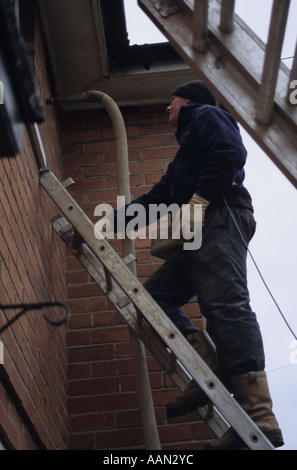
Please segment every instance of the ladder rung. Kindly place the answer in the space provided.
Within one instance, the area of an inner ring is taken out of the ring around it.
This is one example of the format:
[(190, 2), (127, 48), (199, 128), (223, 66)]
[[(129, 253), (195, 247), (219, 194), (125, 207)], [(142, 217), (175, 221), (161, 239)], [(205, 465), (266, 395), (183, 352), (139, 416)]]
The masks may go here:
[(193, 22), (193, 47), (199, 52), (205, 52), (207, 48), (208, 44), (208, 0), (196, 0), (194, 7)]
[(225, 33), (229, 33), (233, 32), (234, 28), (234, 18), (235, 4), (235, 0), (222, 0), (221, 12), (220, 23), (220, 30)]
[(103, 266), (105, 278), (106, 284), (106, 293), (110, 292), (112, 289), (112, 281), (111, 276), (109, 272), (106, 268), (107, 267)]
[(276, 87), (278, 77), (282, 48), (290, 4), (290, 0), (284, 0), (281, 2), (278, 0), (274, 0), (268, 41), (264, 63), (261, 83), (257, 107), (257, 121), (262, 124), (267, 125), (271, 124)]
[(143, 324), (144, 320), (144, 318), (141, 312), (138, 308), (136, 308), (136, 312), (138, 321), (140, 328)]
[(73, 178), (69, 178), (65, 180), (62, 183), (65, 188), (66, 188), (70, 186), (75, 184), (75, 180), (74, 182)]

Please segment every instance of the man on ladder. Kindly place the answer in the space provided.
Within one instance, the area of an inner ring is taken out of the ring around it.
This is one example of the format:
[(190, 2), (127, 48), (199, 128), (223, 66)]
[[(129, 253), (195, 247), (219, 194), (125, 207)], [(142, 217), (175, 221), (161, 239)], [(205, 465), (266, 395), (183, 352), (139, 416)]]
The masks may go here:
[[(176, 250), (168, 257), (163, 253), (158, 254), (167, 260), (144, 285), (148, 291), (208, 365), (228, 388), (245, 411), (276, 448), (284, 444), (282, 434), (272, 409), (272, 404), (265, 371), (265, 361), (262, 337), (255, 313), (251, 309), (246, 274), (246, 260), (248, 244), (253, 236), (256, 228), (251, 197), (243, 185), (245, 164), (247, 153), (242, 141), (237, 123), (229, 113), (217, 107), (215, 98), (202, 82), (197, 80), (183, 84), (173, 92), (171, 104), (166, 108), (169, 115), (169, 124), (176, 129), (176, 136), (180, 146), (175, 158), (170, 164), (166, 173), (150, 192), (131, 202), (143, 205), (148, 213), (151, 204), (189, 204), (193, 211), (196, 204), (202, 205), (203, 220), (202, 243), (200, 249), (184, 250), (182, 239), (176, 245)], [(166, 407), (168, 417), (180, 416), (207, 404), (208, 398), (193, 379), (186, 390)], [(197, 330), (180, 308), (197, 294), (202, 315), (207, 319), (207, 332)], [(245, 444), (233, 430), (229, 429), (224, 435), (205, 446), (206, 450), (234, 450), (244, 448)], [(117, 228), (108, 218), (106, 228)], [(120, 214), (113, 212), (114, 222)], [(125, 216), (125, 223), (130, 219)]]

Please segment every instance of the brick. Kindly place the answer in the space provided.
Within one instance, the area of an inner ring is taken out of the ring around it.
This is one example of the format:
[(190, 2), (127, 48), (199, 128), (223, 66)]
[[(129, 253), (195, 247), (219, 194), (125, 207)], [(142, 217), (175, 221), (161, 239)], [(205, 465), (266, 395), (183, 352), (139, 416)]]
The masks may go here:
[(179, 441), (188, 440), (192, 439), (193, 434), (192, 427), (193, 426), (189, 425), (184, 424), (184, 425), (169, 426), (159, 427), (158, 431), (159, 433), (160, 442), (166, 442)]
[(104, 179), (104, 188), (117, 188), (117, 177), (108, 177)]
[(162, 124), (143, 126), (142, 129), (142, 135), (147, 135), (168, 134), (166, 133), (172, 134), (172, 127), (168, 124), (164, 124), (166, 123)]
[(155, 174), (151, 174), (145, 175), (145, 184), (149, 185), (153, 185), (159, 182), (160, 180), (162, 175), (159, 174), (161, 173), (153, 173)]
[(63, 161), (63, 165), (64, 169), (71, 168), (79, 169), (79, 168), (87, 166), (98, 165), (100, 162), (100, 156), (98, 155), (80, 155), (78, 156), (64, 157)]
[(115, 141), (109, 141), (105, 142), (101, 142), (87, 143), (83, 144), (83, 153), (86, 154), (90, 154), (106, 152), (114, 152), (116, 149), (116, 145)]
[(69, 142), (77, 142), (82, 143), (80, 142), (97, 141), (102, 140), (102, 138), (101, 131), (97, 129), (94, 129), (90, 130), (86, 130), (78, 131), (80, 130), (72, 131), (65, 131), (63, 137), (64, 142), (68, 143)]
[(127, 447), (128, 449), (132, 449), (138, 446), (143, 444), (143, 438), (141, 429), (125, 429), (127, 430), (114, 431), (112, 432), (108, 431), (100, 433), (96, 433), (96, 449), (109, 449), (123, 447)]
[(137, 427), (141, 426), (141, 420), (139, 411), (131, 411), (127, 412), (119, 412), (116, 414), (117, 418), (117, 423), (118, 427), (122, 428), (133, 427)]
[(84, 313), (80, 315), (73, 315), (70, 317), (69, 324), (69, 329), (73, 330), (78, 329), (91, 327), (93, 322), (92, 317), (91, 315), (87, 313)]
[(82, 345), (86, 345), (89, 344), (90, 339), (90, 335), (88, 331), (80, 331), (80, 330), (76, 332), (69, 332), (67, 336), (67, 346), (72, 347), (70, 346), (74, 346), (78, 344)]
[(67, 304), (69, 308), (72, 315), (79, 313), (84, 313), (88, 308), (88, 301), (87, 299), (73, 300), (67, 299)]
[(69, 349), (69, 363), (82, 362), (97, 361), (95, 360), (113, 359), (114, 355), (113, 345), (109, 344), (110, 345), (91, 346)]
[(206, 439), (214, 439), (216, 436), (212, 430), (204, 423), (198, 423), (194, 425), (194, 433), (197, 440)]
[(87, 118), (83, 120), (83, 128), (86, 129), (98, 129), (104, 127), (110, 127), (110, 121), (109, 117), (107, 117), (101, 116), (103, 117), (95, 118)]
[(131, 352), (131, 346), (130, 342), (126, 343), (118, 343), (116, 346), (116, 357), (120, 357), (118, 358), (125, 357), (131, 357), (132, 353)]
[(165, 405), (174, 398), (176, 397), (176, 389), (175, 391), (169, 390), (159, 390), (153, 392), (153, 397), (154, 405), (157, 406), (163, 406)]
[[(132, 136), (134, 137), (140, 135), (140, 127), (138, 126), (127, 126), (126, 129), (126, 133), (128, 138)], [(114, 130), (112, 129), (104, 129), (103, 132), (103, 139), (107, 139), (106, 140), (115, 138), (114, 137)]]
[(153, 265), (143, 264), (145, 265), (137, 265), (137, 273), (138, 277), (148, 277), (152, 275), (155, 271), (155, 266)]
[(133, 365), (131, 360), (115, 360), (106, 362), (108, 361), (94, 363), (92, 366), (92, 376), (95, 377), (119, 376), (130, 374), (134, 372)]
[(124, 116), (124, 120), (126, 125), (140, 124), (141, 122), (141, 125), (150, 124), (158, 124), (158, 114), (155, 112), (151, 112), (150, 109), (147, 113), (143, 112), (144, 113), (138, 113), (136, 112), (132, 114), (128, 114)]
[(70, 414), (83, 414), (91, 412), (93, 408), (92, 404), (92, 400), (93, 401), (91, 397), (78, 397), (73, 398), (68, 399), (68, 410)]
[(162, 171), (162, 164), (160, 161), (156, 161), (152, 162), (146, 161), (148, 162), (132, 163), (130, 166), (130, 170), (131, 174), (136, 174), (143, 173), (143, 174)]
[[(141, 159), (142, 149), (139, 150), (135, 149), (129, 149), (128, 156), (129, 163), (130, 162), (138, 161)], [(102, 156), (102, 163), (108, 164), (109, 163), (116, 163), (117, 161), (117, 156), (115, 152), (113, 153), (103, 153)]]
[(64, 130), (69, 130), (80, 129), (81, 125), (81, 121), (80, 119), (68, 118), (70, 119), (65, 118), (62, 122), (61, 125)]
[(69, 284), (80, 284), (87, 283), (89, 278), (89, 276), (86, 270), (80, 270), (82, 271), (70, 272), (66, 273), (66, 283)]
[(109, 428), (113, 426), (113, 416), (111, 413), (105, 414), (107, 413), (97, 414), (88, 414), (86, 415), (73, 417), (70, 421), (70, 426), (72, 431), (78, 431), (76, 430), (83, 431), (96, 430), (104, 428)]
[(113, 320), (114, 326), (122, 325), (126, 325), (126, 321), (123, 317), (118, 311), (114, 311), (113, 318), (115, 319)]
[(89, 191), (98, 190), (102, 189), (102, 182), (99, 178), (89, 179), (91, 178), (84, 180), (79, 180), (75, 181), (75, 185), (74, 185), (69, 188), (69, 192), (73, 194), (75, 196), (75, 200), (77, 200), (77, 192), (82, 192)]
[(107, 328), (103, 329), (95, 330), (91, 332), (93, 345), (94, 344), (98, 343), (119, 342), (126, 341), (129, 337), (129, 333), (128, 328), (124, 327), (120, 327), (118, 328)]
[(75, 144), (63, 143), (62, 150), (62, 154), (65, 155), (72, 155), (79, 154), (81, 151), (81, 145), (76, 143)]
[(168, 159), (172, 160), (174, 157), (176, 153), (177, 149), (177, 147), (173, 147), (173, 148), (150, 149), (143, 149), (142, 152), (144, 160), (164, 160)]
[(136, 139), (129, 139), (128, 145), (129, 149), (151, 148), (159, 147), (163, 144), (161, 142), (161, 138), (157, 136), (154, 136), (150, 137), (144, 137)]
[(133, 393), (113, 393), (110, 395), (105, 394), (105, 395), (95, 397), (93, 402), (94, 406), (94, 411), (104, 411), (129, 410), (137, 410), (139, 407), (137, 394)]
[(68, 380), (81, 379), (85, 379), (90, 377), (90, 373), (91, 373), (89, 364), (81, 364), (77, 365), (69, 365), (67, 374)]
[(100, 326), (102, 327), (111, 325), (113, 320), (113, 312), (109, 312), (101, 313), (103, 312), (99, 312), (94, 314), (92, 319), (93, 321), (93, 325), (94, 327), (98, 327)]
[(106, 297), (101, 295), (94, 299), (90, 299), (90, 311), (98, 311), (100, 312), (109, 310), (113, 309), (113, 306), (109, 299)]
[(108, 190), (108, 191), (101, 192), (103, 191), (90, 192), (86, 193), (85, 196), (87, 202), (91, 202), (96, 203), (96, 205), (92, 206), (93, 210), (93, 214), (97, 204), (103, 203), (110, 203), (117, 200), (118, 192), (117, 190)]
[(69, 445), (68, 449), (71, 450), (95, 450), (95, 438), (94, 433), (86, 433), (88, 434), (71, 435), (69, 441)]
[(112, 164), (101, 165), (89, 167), (85, 168), (84, 172), (86, 177), (91, 176), (107, 176), (116, 175), (117, 173), (117, 169), (116, 164)]
[[(63, 180), (65, 180), (69, 178), (72, 178), (74, 181), (74, 185), (76, 181), (82, 179), (83, 177), (83, 171), (80, 167), (79, 169), (75, 168), (70, 168), (63, 171)], [(68, 188), (69, 190), (69, 187)]]
[[(97, 377), (95, 381), (94, 379), (88, 380), (80, 380), (73, 382), (69, 382), (69, 396), (77, 396), (105, 394), (113, 394), (115, 391), (114, 384), (114, 380), (111, 378), (105, 378), (100, 381)], [(96, 406), (95, 409), (96, 411)]]
[[(122, 376), (116, 379), (116, 389), (120, 392), (134, 391), (137, 390), (136, 385), (135, 379), (135, 375), (130, 375), (132, 376)], [(157, 389), (161, 388), (163, 384), (162, 382), (162, 378), (160, 374), (152, 374), (149, 376), (151, 388), (153, 389)]]
[(99, 294), (99, 287), (96, 285), (86, 284), (82, 284), (84, 285), (72, 286), (68, 286), (67, 290), (69, 298), (75, 299), (74, 298), (94, 297)]

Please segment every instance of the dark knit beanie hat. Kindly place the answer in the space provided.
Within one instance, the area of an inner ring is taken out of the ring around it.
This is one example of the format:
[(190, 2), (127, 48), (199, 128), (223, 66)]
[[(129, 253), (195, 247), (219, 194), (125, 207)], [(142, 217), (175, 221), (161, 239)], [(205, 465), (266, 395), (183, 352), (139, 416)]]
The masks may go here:
[(216, 106), (216, 100), (212, 93), (208, 89), (201, 80), (196, 80), (194, 81), (187, 82), (176, 88), (176, 90), (171, 94), (173, 95), (188, 99), (194, 103), (205, 104)]

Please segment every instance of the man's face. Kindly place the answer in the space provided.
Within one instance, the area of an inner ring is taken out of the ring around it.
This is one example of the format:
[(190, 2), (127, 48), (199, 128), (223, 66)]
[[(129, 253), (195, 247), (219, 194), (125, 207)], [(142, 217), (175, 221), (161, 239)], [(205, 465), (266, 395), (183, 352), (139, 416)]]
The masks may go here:
[(188, 105), (191, 101), (188, 99), (177, 96), (173, 96), (172, 99), (171, 104), (165, 110), (169, 113), (169, 117), (168, 121), (171, 126), (175, 128), (177, 128), (178, 118), (179, 112), (181, 107), (184, 106)]

